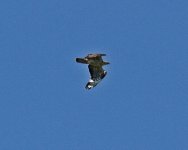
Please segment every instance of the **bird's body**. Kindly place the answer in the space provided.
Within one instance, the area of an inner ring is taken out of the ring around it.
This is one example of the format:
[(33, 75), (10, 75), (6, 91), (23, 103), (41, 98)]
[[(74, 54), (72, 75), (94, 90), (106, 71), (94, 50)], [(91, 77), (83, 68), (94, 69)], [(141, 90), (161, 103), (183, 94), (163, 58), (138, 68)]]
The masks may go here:
[(82, 58), (76, 58), (76, 62), (86, 64), (88, 64), (88, 66), (91, 77), (88, 83), (87, 83), (85, 88), (88, 89), (90, 89), (94, 87), (105, 77), (107, 73), (102, 67), (103, 66), (109, 64), (109, 62), (104, 62), (102, 58), (102, 56), (106, 56), (106, 54), (88, 54), (86, 57)]

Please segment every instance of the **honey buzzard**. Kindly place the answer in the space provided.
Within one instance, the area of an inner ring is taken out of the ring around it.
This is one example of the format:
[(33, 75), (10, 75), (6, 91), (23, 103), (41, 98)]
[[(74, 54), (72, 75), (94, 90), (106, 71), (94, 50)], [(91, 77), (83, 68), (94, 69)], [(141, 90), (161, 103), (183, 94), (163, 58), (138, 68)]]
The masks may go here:
[(88, 66), (91, 78), (90, 79), (86, 85), (85, 88), (88, 90), (94, 87), (106, 76), (107, 72), (108, 71), (105, 71), (102, 67), (105, 65), (109, 64), (109, 62), (104, 62), (102, 58), (102, 56), (106, 56), (106, 54), (88, 54), (86, 57), (82, 58), (76, 58), (76, 62), (86, 64), (88, 64)]

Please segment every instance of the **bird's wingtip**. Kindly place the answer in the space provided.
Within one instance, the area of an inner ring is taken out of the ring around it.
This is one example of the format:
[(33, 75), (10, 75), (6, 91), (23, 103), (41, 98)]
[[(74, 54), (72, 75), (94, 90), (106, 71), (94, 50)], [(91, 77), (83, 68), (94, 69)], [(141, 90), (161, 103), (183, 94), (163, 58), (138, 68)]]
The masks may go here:
[(87, 64), (87, 61), (85, 59), (81, 58), (76, 58), (76, 62), (79, 63)]

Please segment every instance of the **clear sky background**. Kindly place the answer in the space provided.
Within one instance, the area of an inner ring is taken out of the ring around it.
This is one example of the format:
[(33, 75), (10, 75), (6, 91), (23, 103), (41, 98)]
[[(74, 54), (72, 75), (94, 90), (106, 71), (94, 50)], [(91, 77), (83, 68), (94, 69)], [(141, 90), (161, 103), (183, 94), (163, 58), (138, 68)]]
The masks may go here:
[[(188, 0), (181, 0), (102, 0), (66, 0), (1, 0), (0, 5), (0, 130), (0, 150), (7, 150), (188, 150)], [(90, 53), (99, 53), (107, 53), (105, 60), (112, 63), (104, 68), (108, 73), (102, 82), (92, 90), (88, 91), (84, 88), (89, 78), (89, 73), (86, 65), (75, 63), (75, 57), (83, 57)]]

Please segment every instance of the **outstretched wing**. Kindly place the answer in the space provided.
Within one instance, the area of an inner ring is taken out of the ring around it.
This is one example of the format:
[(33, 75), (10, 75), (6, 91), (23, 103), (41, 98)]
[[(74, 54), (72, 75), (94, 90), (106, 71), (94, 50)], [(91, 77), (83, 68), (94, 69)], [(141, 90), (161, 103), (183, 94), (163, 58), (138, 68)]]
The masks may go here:
[(102, 67), (103, 66), (100, 66), (88, 65), (89, 70), (91, 78), (92, 79), (100, 79), (102, 75), (103, 73), (104, 75), (104, 71)]
[(90, 65), (88, 66), (91, 77), (91, 78), (88, 83), (87, 83), (85, 88), (89, 90), (90, 89), (94, 87), (106, 76), (107, 72), (104, 70), (103, 70), (102, 66), (96, 66)]
[(103, 62), (102, 56), (106, 56), (106, 54), (89, 54), (85, 57), (91, 60), (92, 58), (93, 61), (97, 61), (99, 64), (99, 62)]
[(92, 58), (96, 57), (94, 58), (99, 57), (106, 56), (106, 54), (88, 54), (87, 57), (94, 57)]
[(76, 58), (76, 62), (86, 64), (88, 64), (88, 61), (86, 59), (82, 58)]

